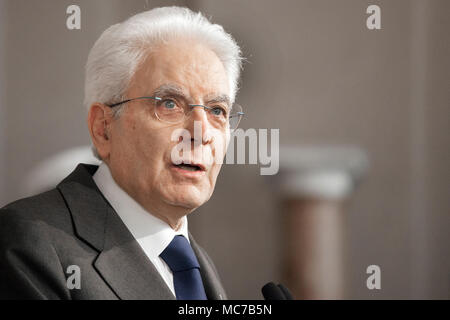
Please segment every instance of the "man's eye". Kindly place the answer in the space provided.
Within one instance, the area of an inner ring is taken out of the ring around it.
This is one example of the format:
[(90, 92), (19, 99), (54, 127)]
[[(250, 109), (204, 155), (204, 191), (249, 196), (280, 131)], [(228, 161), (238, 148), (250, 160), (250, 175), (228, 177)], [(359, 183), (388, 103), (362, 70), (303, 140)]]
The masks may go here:
[(173, 100), (165, 100), (163, 103), (164, 107), (168, 109), (175, 109), (177, 105), (176, 104)]
[(226, 116), (226, 111), (221, 107), (214, 107), (211, 109), (211, 113), (216, 116)]

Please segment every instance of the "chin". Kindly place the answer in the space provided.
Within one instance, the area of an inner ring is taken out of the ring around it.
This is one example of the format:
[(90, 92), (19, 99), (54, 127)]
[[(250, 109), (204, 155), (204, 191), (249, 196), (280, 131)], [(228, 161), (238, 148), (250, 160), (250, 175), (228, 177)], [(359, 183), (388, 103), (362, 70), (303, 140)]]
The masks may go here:
[(201, 191), (194, 187), (190, 187), (188, 188), (184, 187), (177, 190), (176, 194), (171, 197), (171, 201), (169, 201), (171, 204), (193, 210), (199, 207), (209, 200), (210, 196), (209, 191)]

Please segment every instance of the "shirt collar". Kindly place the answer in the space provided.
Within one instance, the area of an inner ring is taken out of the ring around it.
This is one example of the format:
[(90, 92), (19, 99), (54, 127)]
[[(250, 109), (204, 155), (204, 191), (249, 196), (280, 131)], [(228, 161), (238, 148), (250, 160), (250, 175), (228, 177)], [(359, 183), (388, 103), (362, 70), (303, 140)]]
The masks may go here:
[(188, 223), (185, 215), (182, 219), (182, 225), (178, 231), (173, 230), (168, 224), (150, 213), (146, 210), (120, 187), (115, 181), (107, 165), (103, 161), (94, 175), (93, 179), (104, 196), (108, 201), (137, 241), (143, 246), (146, 253), (152, 257), (158, 257), (173, 239), (175, 235), (183, 235), (189, 242), (188, 229)]

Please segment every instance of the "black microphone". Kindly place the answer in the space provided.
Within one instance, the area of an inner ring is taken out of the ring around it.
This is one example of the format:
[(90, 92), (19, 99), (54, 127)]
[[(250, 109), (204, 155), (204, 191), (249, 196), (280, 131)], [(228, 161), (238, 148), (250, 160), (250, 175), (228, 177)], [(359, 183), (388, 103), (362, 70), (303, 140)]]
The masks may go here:
[(284, 294), (286, 298), (286, 300), (293, 300), (293, 297), (291, 293), (288, 289), (288, 288), (281, 284), (278, 284), (278, 286)]
[(276, 285), (272, 282), (268, 283), (262, 287), (262, 293), (264, 297), (265, 300), (293, 300), (293, 298), (291, 294), (287, 288), (281, 284), (277, 285)]

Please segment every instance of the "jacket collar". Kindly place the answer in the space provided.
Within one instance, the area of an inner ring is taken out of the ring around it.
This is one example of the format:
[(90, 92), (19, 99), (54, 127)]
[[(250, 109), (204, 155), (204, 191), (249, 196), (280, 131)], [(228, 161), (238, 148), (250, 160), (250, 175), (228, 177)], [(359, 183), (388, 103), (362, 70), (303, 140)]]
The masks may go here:
[(94, 266), (120, 299), (141, 299), (156, 300), (160, 299), (169, 300), (175, 298), (156, 269), (147, 257), (129, 231), (98, 189), (92, 177), (98, 167), (90, 165), (80, 164), (72, 173), (57, 186), (63, 196), (72, 215), (76, 235), (100, 252), (95, 261)]

